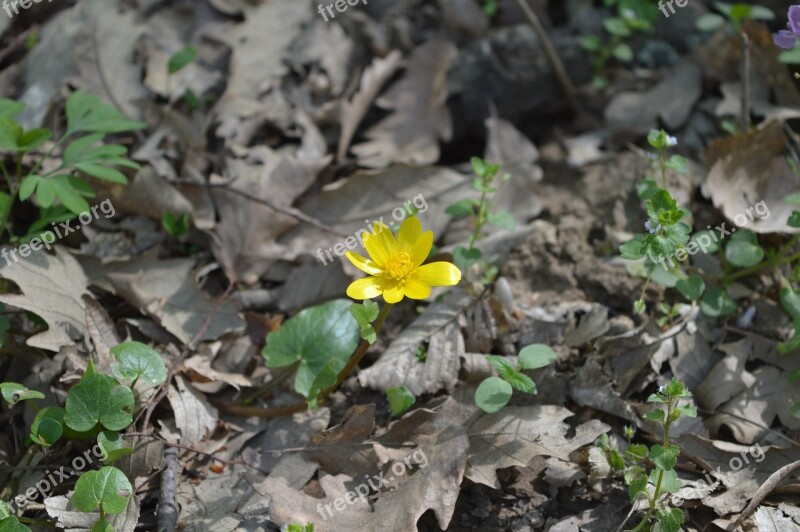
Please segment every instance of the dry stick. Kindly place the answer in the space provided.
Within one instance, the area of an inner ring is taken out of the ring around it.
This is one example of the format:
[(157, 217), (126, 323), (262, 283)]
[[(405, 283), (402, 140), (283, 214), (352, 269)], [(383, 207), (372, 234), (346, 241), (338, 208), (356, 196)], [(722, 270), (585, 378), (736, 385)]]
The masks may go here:
[(570, 105), (574, 110), (578, 109), (578, 104), (576, 96), (577, 93), (555, 48), (540, 21), (536, 13), (531, 9), (526, 0), (516, 0), (516, 2), (525, 15), (541, 43), (548, 61), (568, 99)]
[[(255, 416), (263, 418), (272, 418), (304, 411), (307, 407), (306, 401), (286, 406), (269, 408), (264, 408), (234, 405), (223, 406), (222, 409), (229, 413), (246, 416)], [(330, 394), (338, 388), (358, 365), (365, 355), (371, 343), (363, 339), (357, 349), (346, 365), (338, 374), (335, 384), (319, 393), (318, 400), (320, 404), (324, 402)], [(376, 336), (380, 331), (393, 304), (385, 304), (373, 326)]]
[(750, 128), (750, 41), (748, 35), (743, 31), (741, 34), (743, 45), (742, 54), (743, 52), (743, 62), (742, 67), (743, 71), (741, 75), (743, 87), (742, 91), (741, 112), (742, 112), (741, 119), (743, 131), (747, 132)]
[(796, 470), (800, 470), (800, 461), (796, 461), (783, 467), (771, 475), (767, 480), (757, 491), (751, 501), (734, 523), (728, 526), (726, 530), (731, 532), (741, 525), (741, 523), (751, 515), (762, 501), (776, 488), (778, 484)]
[(171, 446), (165, 446), (163, 453), (164, 459), (166, 466), (161, 475), (161, 482), (160, 495), (157, 516), (157, 532), (175, 532), (177, 528), (179, 509), (176, 498), (177, 478), (179, 474), (179, 452), (178, 448)]

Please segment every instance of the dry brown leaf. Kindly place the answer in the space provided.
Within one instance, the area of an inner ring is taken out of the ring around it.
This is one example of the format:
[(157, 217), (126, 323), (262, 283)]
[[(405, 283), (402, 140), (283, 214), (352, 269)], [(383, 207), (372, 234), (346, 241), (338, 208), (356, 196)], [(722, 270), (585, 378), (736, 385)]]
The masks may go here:
[(189, 371), (189, 378), (194, 381), (199, 381), (193, 373), (205, 380), (206, 383), (213, 382), (219, 382), (227, 384), (236, 388), (253, 386), (251, 381), (243, 375), (238, 373), (229, 373), (215, 370), (211, 365), (209, 358), (202, 355), (195, 355), (184, 362), (185, 369)]
[(112, 361), (110, 349), (121, 342), (113, 322), (108, 314), (102, 306), (91, 296), (86, 295), (82, 297), (85, 305), (85, 313), (86, 327), (97, 355), (95, 362), (95, 366), (98, 371), (103, 372), (107, 371)]
[(325, 432), (315, 435), (311, 439), (311, 450), (306, 451), (307, 456), (319, 464), (323, 470), (331, 474), (345, 473), (354, 477), (375, 470), (377, 466), (374, 453), (369, 445), (362, 443), (371, 436), (375, 423), (375, 404), (353, 406), (346, 413), (340, 424)]
[(609, 426), (596, 419), (577, 427), (575, 436), (570, 439), (565, 436), (571, 427), (562, 420), (575, 414), (565, 408), (554, 406), (534, 406), (530, 407), (507, 407), (497, 413), (483, 415), (468, 428), (470, 442), (468, 466), (465, 476), (471, 480), (495, 488), (501, 488), (495, 470), (513, 466), (526, 467), (535, 456), (549, 456), (558, 458), (564, 461), (570, 461), (570, 454), (581, 447), (591, 444), (602, 434), (610, 430)]
[[(438, 392), (443, 389), (450, 390), (456, 385), (461, 362), (459, 358), (465, 354), (463, 338), (457, 318), (474, 300), (473, 296), (463, 290), (455, 289), (446, 295), (444, 300), (434, 303), (408, 327), (393, 341), (376, 363), (359, 374), (359, 380), (362, 386), (383, 390), (394, 387), (406, 387), (415, 395)], [(416, 350), (425, 342), (429, 342), (425, 363), (419, 361)]]
[(167, 398), (172, 408), (177, 426), (181, 433), (181, 442), (190, 445), (203, 441), (209, 433), (213, 431), (219, 419), (218, 411), (203, 398), (201, 394), (193, 389), (183, 377), (178, 376), (175, 380), (178, 387), (170, 386), (167, 394)]
[(399, 66), (402, 55), (398, 50), (393, 50), (384, 58), (376, 58), (364, 71), (362, 75), (359, 90), (352, 98), (341, 103), (340, 112), (341, 131), (337, 153), (337, 160), (341, 162), (344, 159), (353, 137), (360, 123), (385, 84), (393, 75)]
[(85, 312), (82, 296), (87, 293), (88, 280), (80, 264), (67, 252), (55, 245), (56, 254), (52, 255), (43, 250), (33, 252), (26, 258), (13, 255), (20, 260), (16, 262), (10, 259), (0, 262), (0, 276), (14, 282), (20, 289), (23, 295), (7, 294), (0, 295), (0, 302), (35, 313), (48, 324), (49, 329), (28, 338), (27, 345), (56, 352), (63, 346), (71, 345), (82, 336), (86, 336), (85, 323), (83, 319)]
[[(95, 523), (100, 520), (100, 513), (78, 511), (73, 508), (68, 497), (61, 496), (47, 498), (44, 502), (45, 508), (49, 516), (56, 519), (58, 527), (73, 532), (89, 532)], [(106, 514), (106, 520), (111, 523), (117, 532), (134, 532), (139, 520), (140, 508), (138, 497), (134, 496), (129, 499), (127, 507), (123, 513), (111, 516)]]
[(447, 70), (458, 52), (452, 44), (443, 40), (433, 40), (418, 47), (412, 52), (404, 77), (390, 88), (388, 93), (378, 99), (377, 103), (381, 108), (393, 111), (391, 115), (366, 132), (367, 141), (352, 147), (352, 151), (358, 156), (360, 165), (371, 168), (389, 167), (393, 162), (421, 166), (436, 163), (439, 158), (439, 140), (449, 140), (452, 134), (452, 124), (446, 101), (448, 95), (446, 80)]
[(753, 521), (759, 532), (800, 532), (800, 525), (795, 521), (781, 511), (780, 509), (766, 506), (760, 506), (753, 515)]

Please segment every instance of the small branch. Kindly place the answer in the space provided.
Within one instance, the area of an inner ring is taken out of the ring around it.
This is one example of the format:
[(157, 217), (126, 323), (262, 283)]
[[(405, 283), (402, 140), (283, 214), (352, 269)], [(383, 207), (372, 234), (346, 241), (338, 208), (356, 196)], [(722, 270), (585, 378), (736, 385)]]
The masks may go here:
[(177, 528), (179, 509), (176, 498), (177, 479), (180, 473), (179, 452), (178, 448), (171, 446), (166, 446), (163, 451), (164, 461), (166, 466), (162, 473), (161, 477), (160, 498), (158, 508), (158, 513), (157, 532), (175, 532)]
[(727, 531), (730, 532), (737, 530), (745, 519), (752, 515), (762, 501), (776, 488), (778, 484), (795, 471), (800, 469), (800, 461), (796, 461), (783, 467), (771, 475), (767, 480), (757, 491), (751, 501), (734, 523), (728, 526)]
[(547, 59), (568, 99), (570, 105), (574, 110), (578, 109), (578, 105), (576, 95), (577, 93), (555, 48), (535, 12), (531, 9), (526, 0), (516, 0), (516, 2), (528, 20), (539, 40), (546, 55)]
[(743, 59), (742, 68), (743, 72), (741, 73), (743, 89), (742, 88), (741, 116), (741, 120), (743, 131), (749, 131), (751, 125), (750, 120), (750, 41), (748, 36), (744, 31), (741, 34), (743, 45), (742, 49)]

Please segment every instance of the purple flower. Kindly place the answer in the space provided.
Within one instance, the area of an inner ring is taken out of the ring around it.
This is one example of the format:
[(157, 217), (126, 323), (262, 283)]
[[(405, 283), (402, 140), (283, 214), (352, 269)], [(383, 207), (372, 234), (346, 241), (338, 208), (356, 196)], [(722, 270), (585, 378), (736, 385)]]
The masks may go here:
[(789, 7), (788, 14), (788, 30), (780, 30), (774, 37), (774, 43), (778, 46), (785, 49), (792, 49), (799, 38), (800, 40), (800, 5), (793, 5)]

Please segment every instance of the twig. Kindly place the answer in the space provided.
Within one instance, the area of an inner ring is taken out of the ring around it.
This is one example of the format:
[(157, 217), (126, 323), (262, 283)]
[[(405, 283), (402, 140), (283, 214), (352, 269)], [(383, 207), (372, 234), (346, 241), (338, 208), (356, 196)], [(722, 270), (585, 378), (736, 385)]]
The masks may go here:
[(570, 105), (574, 110), (578, 109), (578, 104), (576, 96), (576, 90), (570, 79), (556, 50), (535, 12), (531, 9), (526, 0), (516, 0), (516, 2), (528, 20), (539, 40), (543, 48), (548, 61), (568, 99)]
[(179, 453), (178, 448), (171, 446), (165, 446), (163, 454), (166, 466), (162, 473), (161, 478), (160, 498), (158, 508), (157, 532), (175, 532), (177, 528), (179, 509), (176, 498), (177, 478), (179, 474)]
[(743, 45), (742, 51), (743, 55), (743, 61), (742, 65), (743, 71), (741, 75), (743, 87), (742, 91), (741, 112), (742, 112), (741, 119), (743, 132), (749, 131), (750, 127), (750, 51), (750, 41), (748, 35), (743, 31), (741, 34)]
[(733, 524), (729, 525), (726, 530), (729, 532), (736, 530), (744, 520), (748, 518), (756, 509), (761, 502), (776, 488), (778, 484), (795, 471), (800, 469), (800, 460), (789, 464), (783, 467), (771, 475), (763, 485), (758, 489), (753, 498), (748, 505)]

